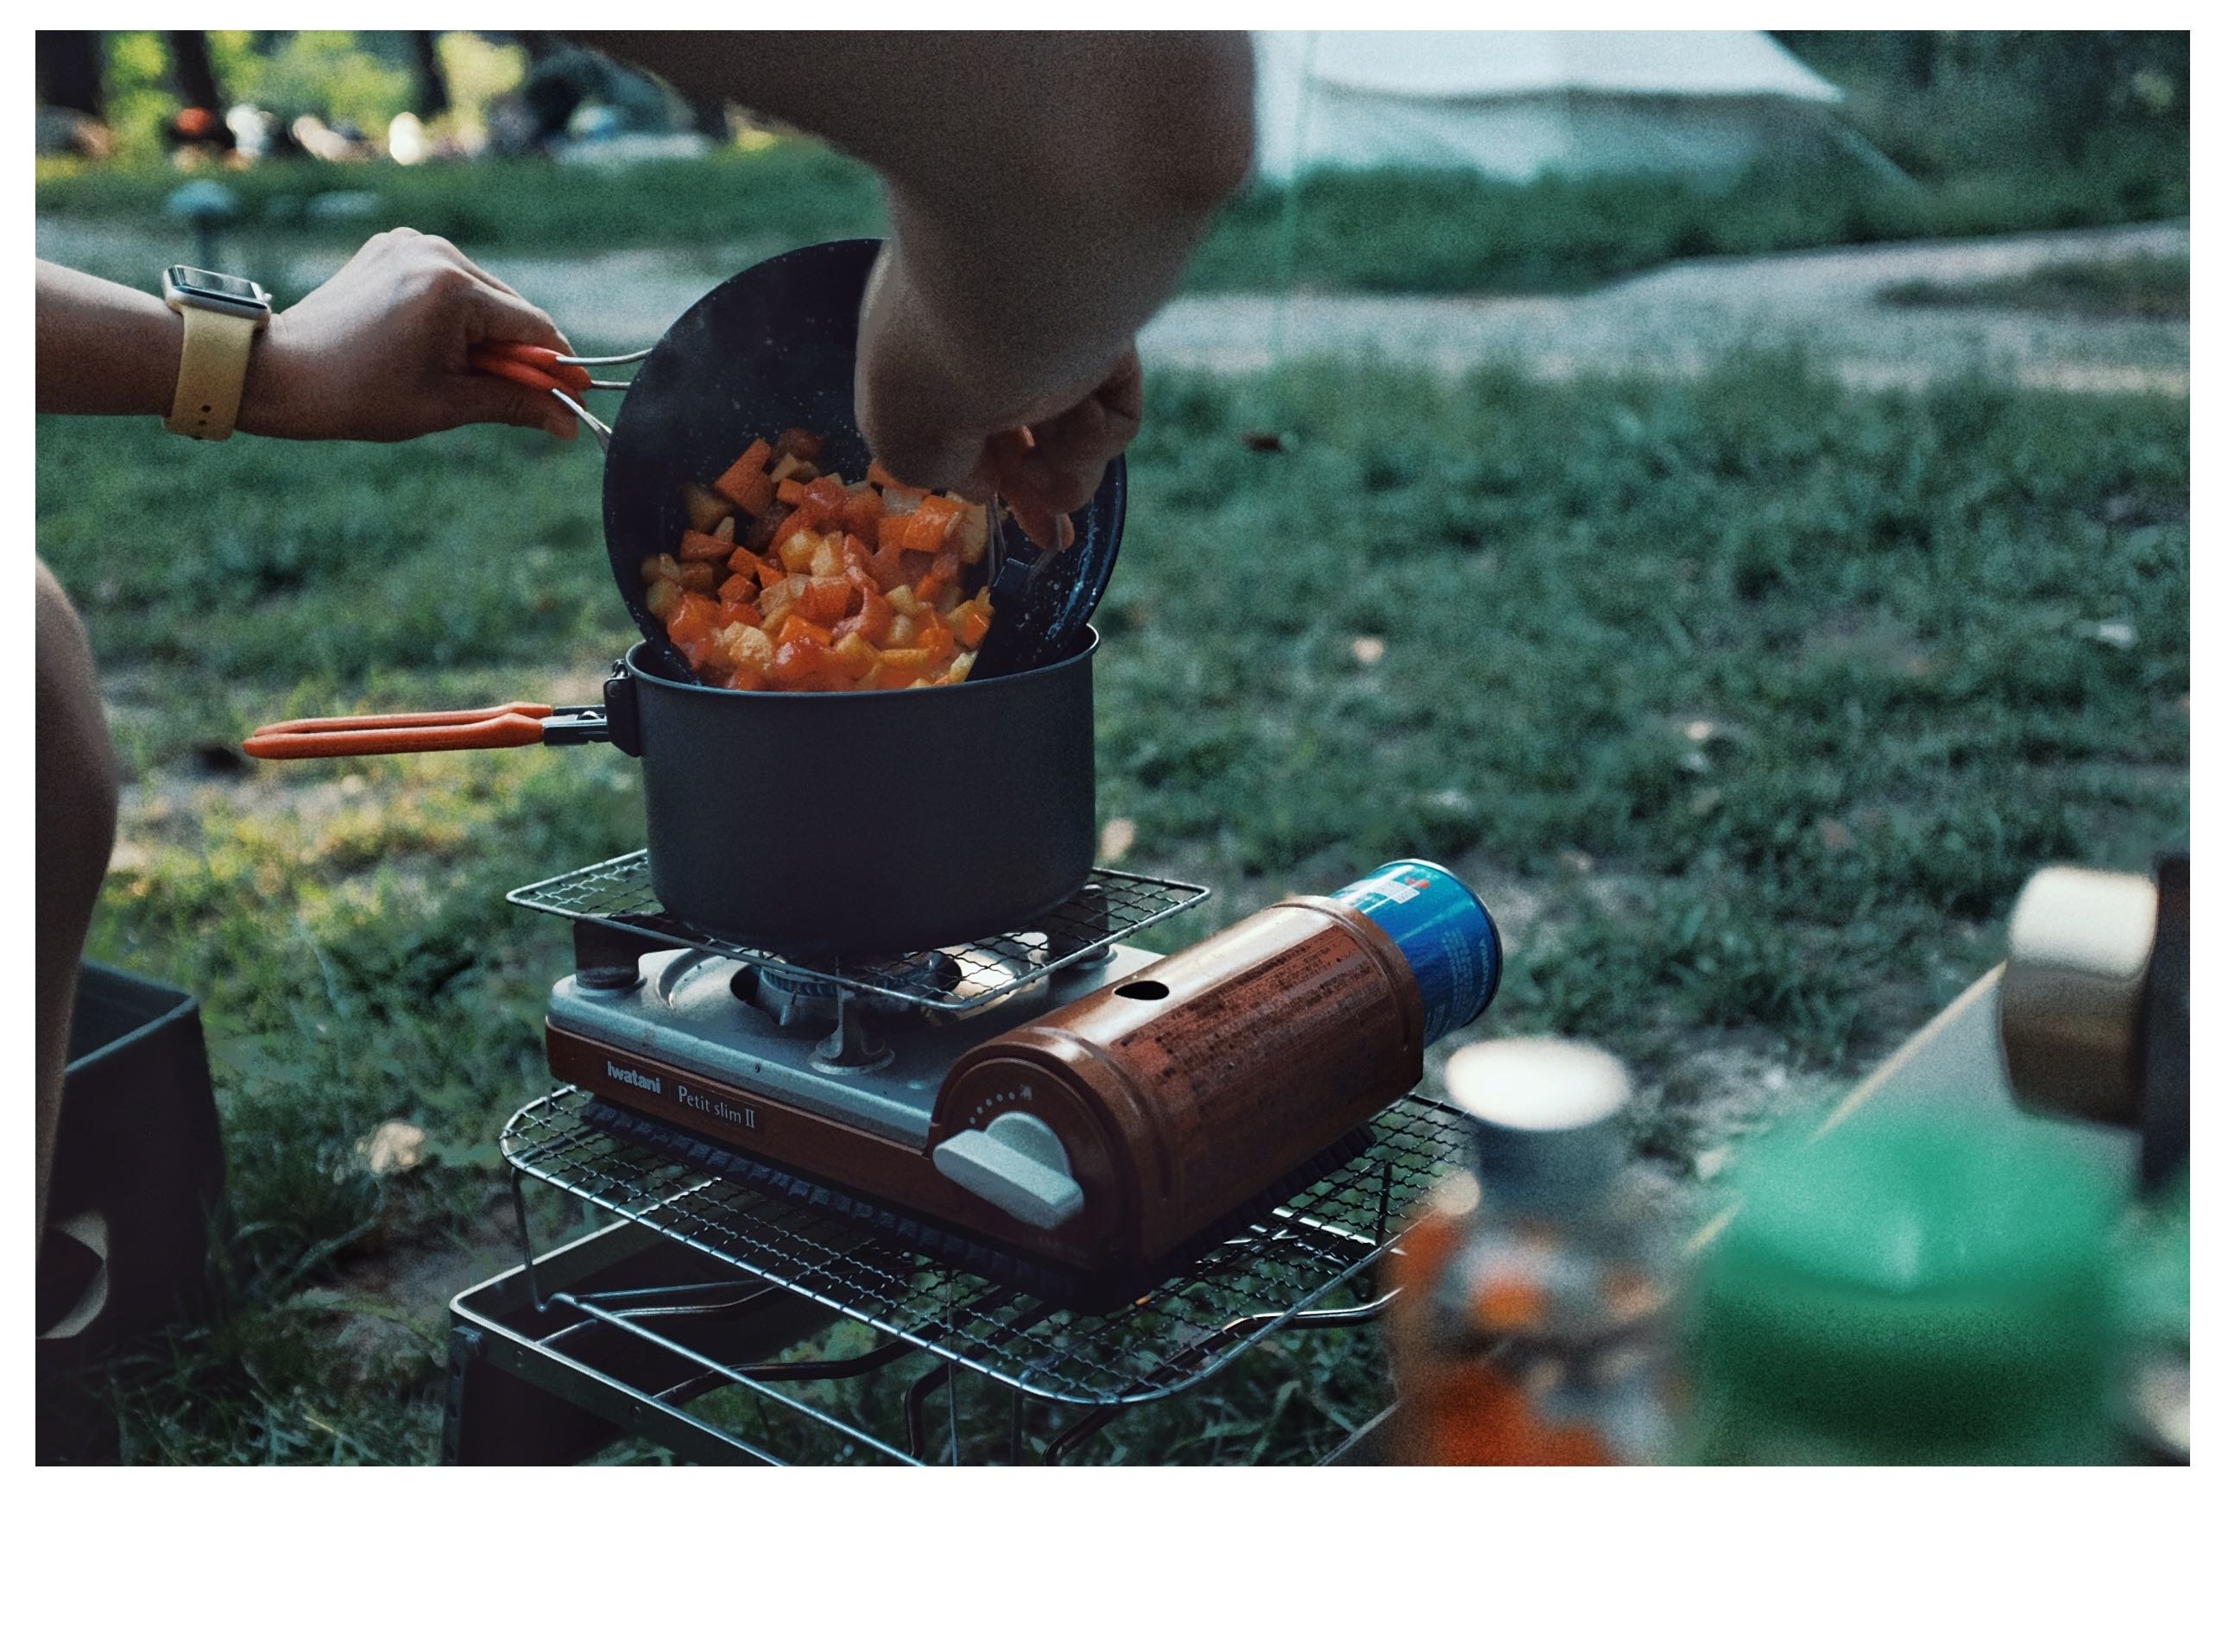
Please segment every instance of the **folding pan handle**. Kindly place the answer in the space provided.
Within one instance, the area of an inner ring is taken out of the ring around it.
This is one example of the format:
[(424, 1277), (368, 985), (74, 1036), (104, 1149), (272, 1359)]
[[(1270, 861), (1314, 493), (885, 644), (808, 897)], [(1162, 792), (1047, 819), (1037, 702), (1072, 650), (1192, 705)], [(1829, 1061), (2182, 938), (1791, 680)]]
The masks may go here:
[(530, 703), (514, 703), (504, 706), (469, 710), (302, 719), (277, 722), (259, 729), (243, 743), (248, 756), (271, 760), (406, 753), (434, 751), (510, 748), (540, 743), (582, 743), (608, 737), (606, 721), (601, 707), (559, 708)]

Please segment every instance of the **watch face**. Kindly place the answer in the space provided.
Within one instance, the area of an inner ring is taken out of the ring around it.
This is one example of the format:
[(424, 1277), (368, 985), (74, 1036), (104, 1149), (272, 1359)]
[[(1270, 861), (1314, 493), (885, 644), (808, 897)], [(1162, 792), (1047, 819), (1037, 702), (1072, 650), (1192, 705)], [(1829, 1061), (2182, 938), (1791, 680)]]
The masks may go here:
[(259, 315), (268, 309), (268, 300), (262, 289), (249, 279), (180, 265), (170, 267), (165, 275), (169, 288), (180, 298), (204, 303), (212, 307)]

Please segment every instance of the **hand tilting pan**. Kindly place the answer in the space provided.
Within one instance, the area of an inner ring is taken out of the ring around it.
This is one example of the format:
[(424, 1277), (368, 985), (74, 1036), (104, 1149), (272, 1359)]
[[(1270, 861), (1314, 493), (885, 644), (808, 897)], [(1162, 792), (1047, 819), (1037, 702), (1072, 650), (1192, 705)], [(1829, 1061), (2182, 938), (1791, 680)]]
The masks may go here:
[[(820, 466), (853, 479), (863, 476), (871, 457), (858, 428), (854, 398), (859, 311), (880, 243), (855, 240), (817, 244), (772, 259), (736, 274), (701, 299), (671, 327), (630, 381), (623, 415), (604, 444), (603, 515), (608, 552), (617, 584), (656, 661), (680, 682), (697, 679), (647, 606), (642, 562), (673, 551), (688, 525), (682, 488), (719, 476), (752, 441), (799, 427), (819, 434), (826, 445)], [(1112, 571), (1124, 526), (1126, 484), (1124, 462), (1114, 458), (1093, 498), (1072, 517), (1074, 540), (1065, 550), (1045, 552), (1007, 523), (998, 532), (1003, 551), (994, 588), (994, 619), (972, 674), (975, 680), (1031, 670), (1062, 659), (1081, 643)]]

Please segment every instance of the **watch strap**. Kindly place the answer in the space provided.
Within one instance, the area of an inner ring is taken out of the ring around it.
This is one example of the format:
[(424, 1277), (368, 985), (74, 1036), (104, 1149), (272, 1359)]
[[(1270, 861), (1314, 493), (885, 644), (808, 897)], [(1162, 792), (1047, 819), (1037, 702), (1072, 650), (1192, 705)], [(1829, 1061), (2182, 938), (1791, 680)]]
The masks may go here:
[(174, 406), (165, 423), (168, 431), (199, 439), (221, 441), (231, 433), (237, 419), (254, 337), (267, 324), (268, 317), (248, 317), (188, 305), (177, 306), (183, 319), (183, 342)]

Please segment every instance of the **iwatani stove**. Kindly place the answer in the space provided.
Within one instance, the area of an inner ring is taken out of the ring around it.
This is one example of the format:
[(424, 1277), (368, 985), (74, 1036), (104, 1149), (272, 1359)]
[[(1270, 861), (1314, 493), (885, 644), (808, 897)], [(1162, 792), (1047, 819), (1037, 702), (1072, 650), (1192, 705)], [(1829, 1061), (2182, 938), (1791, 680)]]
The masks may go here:
[[(1363, 1272), (1394, 1243), (1427, 1190), (1461, 1158), (1465, 1133), (1449, 1108), (1412, 1094), (1427, 1042), (1478, 1012), (1496, 984), (1496, 936), (1478, 901), (1440, 868), (1401, 862), (1332, 899), (1291, 897), (1170, 956), (1138, 943), (1148, 928), (1209, 899), (1201, 886), (1103, 868), (1032, 929), (862, 962), (783, 957), (705, 935), (662, 911), (636, 853), (512, 892), (512, 902), (571, 921), (576, 968), (551, 989), (546, 1041), (557, 1088), (512, 1118), (502, 1146), (515, 1173), (550, 1182), (707, 1257), (1044, 1399), (1115, 1406), (1184, 1388)], [(1419, 920), (1458, 900), (1456, 945)]]

